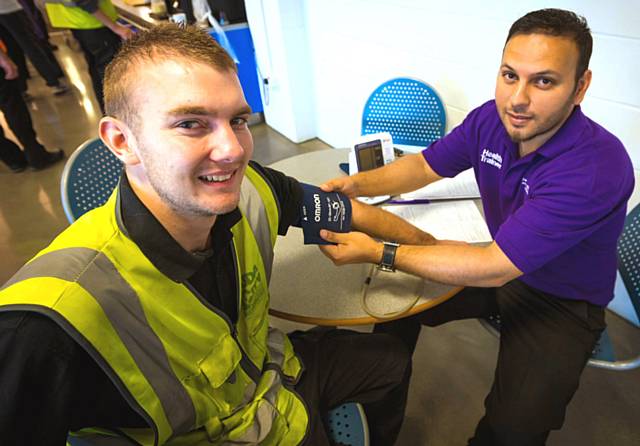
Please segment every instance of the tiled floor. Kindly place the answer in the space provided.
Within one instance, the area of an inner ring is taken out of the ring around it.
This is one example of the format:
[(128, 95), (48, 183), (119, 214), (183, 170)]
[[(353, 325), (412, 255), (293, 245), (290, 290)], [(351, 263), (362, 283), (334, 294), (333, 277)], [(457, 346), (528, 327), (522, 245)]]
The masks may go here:
[[(490, 385), (499, 343), (473, 320), (452, 323), (438, 328), (424, 328), (415, 356), (414, 374), (406, 420), (398, 444), (408, 445), (452, 446), (465, 444), (482, 412), (483, 399)], [(62, 163), (43, 171), (14, 174), (0, 164), (0, 283), (4, 282), (28, 259), (47, 244), (67, 223), (60, 203), (59, 180), (63, 165)], [(568, 410), (565, 427), (551, 435), (548, 444), (554, 446), (578, 445), (583, 446), (623, 446), (640, 445), (640, 370), (617, 373), (588, 368), (585, 372), (579, 389)], [(86, 139), (97, 136), (98, 108), (89, 86), (89, 81), (82, 56), (66, 46), (60, 35), (55, 40), (61, 45), (57, 54), (74, 87), (72, 94), (55, 98), (36, 75), (30, 83), (30, 92), (35, 98), (30, 107), (38, 135), (47, 147), (62, 147), (68, 155)], [(262, 123), (252, 128), (255, 142), (255, 159), (266, 164), (303, 152), (328, 148), (318, 139), (297, 146)], [(640, 329), (633, 328), (615, 316), (609, 316), (614, 343), (620, 344), (622, 354), (640, 353)], [(274, 320), (273, 324), (286, 328), (299, 327), (287, 322)]]

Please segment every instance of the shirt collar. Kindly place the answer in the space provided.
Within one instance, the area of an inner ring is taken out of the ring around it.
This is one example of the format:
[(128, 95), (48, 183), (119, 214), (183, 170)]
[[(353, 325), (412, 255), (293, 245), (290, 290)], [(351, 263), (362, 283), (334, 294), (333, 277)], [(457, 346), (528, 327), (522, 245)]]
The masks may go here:
[(575, 144), (584, 130), (586, 122), (586, 118), (578, 104), (574, 109), (569, 117), (558, 131), (552, 137), (536, 150), (536, 154), (549, 158), (554, 158), (566, 152)]
[(180, 283), (185, 281), (199, 270), (205, 261), (216, 253), (232, 239), (231, 227), (242, 217), (238, 208), (227, 214), (219, 215), (211, 230), (211, 248), (207, 250), (193, 253), (186, 251), (169, 233), (135, 194), (128, 181), (126, 173), (122, 174), (119, 188), (122, 223), (129, 237), (139, 246), (143, 253), (161, 272), (172, 280)]

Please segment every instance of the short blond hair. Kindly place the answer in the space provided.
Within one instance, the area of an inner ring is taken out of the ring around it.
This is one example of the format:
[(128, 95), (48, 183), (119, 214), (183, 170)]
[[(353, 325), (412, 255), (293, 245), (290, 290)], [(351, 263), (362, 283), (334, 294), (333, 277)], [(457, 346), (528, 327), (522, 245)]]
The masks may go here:
[(114, 58), (106, 68), (104, 79), (104, 101), (106, 114), (121, 120), (131, 127), (137, 127), (139, 121), (131, 89), (135, 79), (138, 68), (145, 64), (152, 68), (154, 63), (168, 59), (184, 59), (210, 66), (216, 70), (237, 72), (236, 64), (224, 49), (209, 35), (204, 31), (194, 26), (181, 27), (175, 24), (160, 24), (138, 34), (123, 43), (120, 49)]

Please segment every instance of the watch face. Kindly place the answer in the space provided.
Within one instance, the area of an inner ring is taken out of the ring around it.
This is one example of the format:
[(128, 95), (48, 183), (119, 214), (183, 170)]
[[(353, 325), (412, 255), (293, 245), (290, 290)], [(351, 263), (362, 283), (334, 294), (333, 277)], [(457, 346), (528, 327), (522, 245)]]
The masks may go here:
[(381, 261), (379, 265), (379, 269), (383, 271), (391, 272), (395, 272), (394, 264), (396, 251), (399, 244), (384, 242), (383, 253)]

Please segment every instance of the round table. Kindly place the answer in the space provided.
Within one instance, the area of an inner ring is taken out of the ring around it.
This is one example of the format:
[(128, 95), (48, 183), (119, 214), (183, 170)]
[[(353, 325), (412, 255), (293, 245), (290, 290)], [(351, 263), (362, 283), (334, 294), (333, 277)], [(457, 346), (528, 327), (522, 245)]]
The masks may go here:
[[(370, 264), (349, 265), (337, 267), (314, 245), (304, 245), (302, 231), (292, 226), (285, 237), (279, 237), (276, 243), (274, 265), (270, 284), (271, 298), (270, 313), (274, 316), (298, 322), (319, 325), (360, 325), (381, 322), (362, 310), (360, 300), (364, 281), (371, 269)], [(431, 282), (400, 272), (390, 273), (378, 272), (369, 288), (367, 302), (370, 308), (377, 314), (393, 313), (404, 307), (420, 293), (420, 299), (410, 311), (396, 318), (405, 317), (428, 309), (450, 298), (463, 288)], [(302, 154), (275, 163), (269, 166), (303, 182), (318, 185), (327, 180), (343, 174), (338, 165), (348, 159), (348, 149), (330, 149)]]

